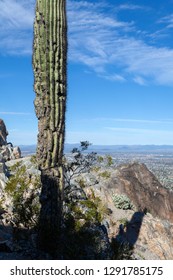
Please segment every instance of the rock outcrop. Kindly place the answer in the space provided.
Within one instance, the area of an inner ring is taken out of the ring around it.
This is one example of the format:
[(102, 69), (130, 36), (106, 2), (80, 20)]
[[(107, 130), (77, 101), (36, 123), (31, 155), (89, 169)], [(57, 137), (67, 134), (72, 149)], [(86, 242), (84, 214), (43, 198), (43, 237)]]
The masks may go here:
[[(136, 259), (157, 259), (168, 260), (173, 259), (173, 241), (172, 237), (173, 231), (173, 193), (163, 187), (157, 179), (148, 169), (144, 164), (134, 163), (122, 165), (111, 171), (111, 177), (106, 180), (100, 180), (98, 184), (86, 187), (84, 189), (88, 197), (93, 196), (92, 192), (94, 191), (95, 196), (100, 198), (106, 207), (110, 209), (110, 214), (105, 216), (103, 223), (105, 224), (110, 240), (119, 240), (125, 244), (129, 244), (133, 249), (132, 257)], [(117, 209), (113, 201), (113, 194), (124, 194), (128, 196), (135, 207), (135, 210), (127, 210)], [(88, 174), (85, 174), (84, 178), (89, 178)], [(97, 179), (97, 175), (95, 173), (95, 180)]]
[(156, 178), (148, 169), (146, 166), (147, 165), (136, 163), (129, 164), (120, 166), (113, 172), (110, 180), (107, 187), (113, 190), (118, 193), (122, 193), (127, 195), (135, 206), (136, 206), (138, 210), (142, 210), (146, 209), (149, 212), (154, 216), (163, 219), (167, 220), (173, 223), (173, 192), (169, 190), (164, 188)]
[[(73, 180), (74, 185), (65, 193), (63, 231), (63, 235), (62, 246), (64, 247), (62, 254), (62, 259), (127, 259), (125, 258), (155, 260), (153, 259), (168, 260), (173, 260), (173, 223), (172, 192), (163, 188), (157, 179), (147, 168), (144, 164), (134, 163), (123, 165), (116, 168), (109, 168), (102, 166), (99, 171), (93, 171), (79, 175), (80, 180)], [(37, 199), (32, 199), (34, 208), (38, 204), (39, 192), (37, 188), (39, 183), (40, 172), (37, 168), (37, 163), (33, 161), (35, 158), (23, 158), (16, 160), (11, 160), (5, 163), (0, 162), (0, 198), (3, 198), (2, 202), (3, 209), (0, 209), (0, 259), (34, 259), (45, 258), (45, 256), (41, 256), (34, 244), (36, 239), (36, 233), (30, 234), (22, 224), (22, 228), (16, 228), (16, 219), (19, 217), (14, 215), (12, 200), (7, 200), (7, 195), (3, 196), (6, 184), (13, 189), (12, 196), (15, 190), (13, 182), (17, 183), (18, 188), (21, 192), (20, 185), (26, 185), (26, 191), (23, 192), (23, 197), (22, 201), (23, 209), (30, 209), (31, 203), (30, 199), (33, 195)], [(126, 194), (136, 208), (127, 210), (117, 209), (112, 196), (117, 194)], [(7, 172), (7, 166), (11, 176), (11, 182)], [(1, 214), (1, 210), (7, 212)], [(11, 225), (15, 221), (15, 227)], [(29, 255), (24, 254), (27, 251)]]
[(7, 143), (7, 139), (8, 133), (4, 122), (1, 118), (0, 121), (0, 162), (5, 161), (17, 159), (21, 158), (21, 151), (19, 147), (12, 147), (14, 146), (10, 143)]
[(7, 137), (8, 133), (4, 122), (1, 118), (0, 120), (0, 146), (6, 145), (7, 143)]

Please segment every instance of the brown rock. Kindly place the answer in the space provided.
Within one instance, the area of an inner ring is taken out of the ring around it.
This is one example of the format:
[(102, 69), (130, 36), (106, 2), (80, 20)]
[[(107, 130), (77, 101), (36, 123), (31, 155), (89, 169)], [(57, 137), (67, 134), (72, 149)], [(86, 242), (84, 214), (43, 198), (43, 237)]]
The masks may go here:
[(173, 222), (173, 192), (169, 191), (170, 190), (164, 188), (156, 178), (147, 168), (144, 164), (133, 163), (131, 164), (123, 165), (117, 168), (115, 172), (112, 175), (111, 179), (108, 184), (108, 188), (115, 192), (126, 194), (137, 208), (137, 209), (142, 210), (146, 209), (154, 216)]
[[(105, 220), (108, 225), (107, 230), (110, 242), (119, 238), (132, 245), (133, 247), (133, 257), (136, 259), (143, 259), (154, 260), (158, 259), (163, 260), (172, 260), (173, 258), (173, 209), (173, 193), (163, 187), (157, 179), (147, 168), (144, 164), (134, 163), (120, 166), (111, 172), (111, 178), (107, 180), (107, 183), (100, 180), (99, 184), (91, 187), (86, 187), (85, 190), (88, 197), (92, 196), (92, 191), (94, 191), (96, 197), (99, 197), (106, 206), (110, 208), (112, 213), (108, 215), (105, 214)], [(145, 214), (145, 211), (116, 209), (112, 199), (113, 194), (126, 194), (130, 199), (137, 209), (144, 210), (146, 207), (150, 213)]]
[[(151, 215), (147, 214), (142, 223), (142, 224), (138, 238), (138, 239), (135, 246), (137, 252), (140, 248), (143, 248), (143, 253), (141, 253), (145, 258), (146, 259), (155, 259), (168, 260), (172, 260), (173, 258), (173, 241), (172, 237), (173, 231), (173, 225), (168, 222), (161, 220), (157, 218), (153, 218)], [(148, 252), (150, 252), (150, 257), (148, 257)], [(151, 256), (152, 253), (152, 258)]]
[(0, 120), (0, 146), (6, 145), (7, 143), (7, 137), (8, 133), (4, 122), (1, 118)]

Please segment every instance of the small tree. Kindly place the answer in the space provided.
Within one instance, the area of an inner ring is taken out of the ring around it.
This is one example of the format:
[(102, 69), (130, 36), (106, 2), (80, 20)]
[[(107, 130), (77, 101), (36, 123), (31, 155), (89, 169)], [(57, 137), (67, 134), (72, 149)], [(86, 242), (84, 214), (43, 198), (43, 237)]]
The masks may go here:
[(80, 143), (80, 147), (78, 148), (73, 148), (73, 150), (71, 152), (72, 157), (68, 160), (64, 160), (64, 164), (65, 174), (64, 172), (66, 187), (66, 191), (70, 190), (71, 186), (71, 181), (74, 177), (86, 172), (90, 172), (91, 169), (93, 165), (97, 160), (97, 153), (93, 152), (89, 153), (84, 153), (88, 148), (91, 144), (87, 141), (81, 141)]

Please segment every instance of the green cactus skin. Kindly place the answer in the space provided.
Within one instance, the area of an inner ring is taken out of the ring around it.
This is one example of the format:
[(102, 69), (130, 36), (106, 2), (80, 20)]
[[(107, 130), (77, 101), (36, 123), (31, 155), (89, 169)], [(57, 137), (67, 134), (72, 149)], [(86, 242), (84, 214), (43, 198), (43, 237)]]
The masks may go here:
[(67, 30), (66, 7), (66, 0), (37, 0), (36, 5), (36, 10), (34, 26), (33, 63), (34, 77), (34, 89), (36, 94), (35, 103), (35, 109), (38, 120), (38, 134), (37, 157), (39, 162), (39, 166), (42, 173), (42, 192), (40, 201), (42, 206), (39, 225), (40, 231), (40, 246), (46, 248), (46, 244), (51, 249), (51, 241), (54, 248), (54, 243), (57, 238), (57, 232), (60, 225), (61, 210), (64, 181), (62, 160), (64, 143), (65, 127), (66, 95), (66, 81), (67, 77), (66, 73), (67, 55)]

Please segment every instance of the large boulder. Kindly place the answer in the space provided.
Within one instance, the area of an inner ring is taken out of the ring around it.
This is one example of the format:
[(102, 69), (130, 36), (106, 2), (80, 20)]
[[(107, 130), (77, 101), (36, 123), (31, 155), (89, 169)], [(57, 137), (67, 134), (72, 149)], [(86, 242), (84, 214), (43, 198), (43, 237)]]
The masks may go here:
[(7, 137), (8, 133), (4, 122), (1, 118), (0, 120), (0, 146), (6, 145), (7, 143)]
[(17, 146), (13, 148), (13, 153), (14, 159), (20, 159), (21, 157), (21, 151), (19, 147)]
[(7, 137), (8, 133), (4, 122), (1, 118), (0, 121), (0, 161), (5, 161), (17, 159), (21, 158), (21, 152), (19, 147), (12, 147), (14, 146), (10, 143), (7, 143)]
[(18, 146), (14, 147), (13, 146), (10, 142), (9, 144), (1, 146), (0, 149), (0, 157), (4, 159), (2, 160), (5, 161), (5, 162), (11, 160), (20, 159), (21, 157), (21, 151), (19, 147)]
[(145, 164), (140, 164), (135, 162), (130, 164), (119, 166), (112, 175), (111, 179), (109, 182), (107, 187), (113, 191), (117, 192), (121, 194), (126, 194), (137, 208), (138, 210), (142, 210), (147, 209), (153, 216), (161, 218), (169, 221), (173, 223), (173, 192), (163, 187), (154, 175), (148, 169)]

